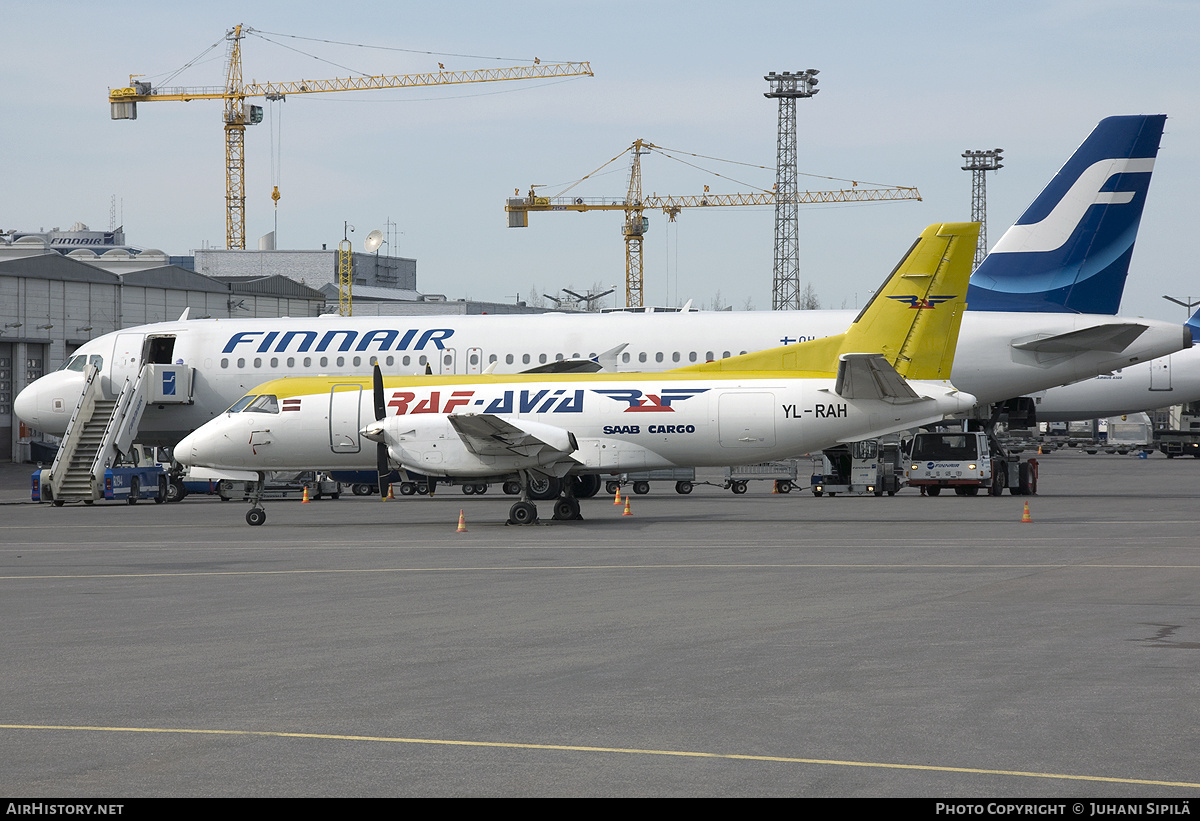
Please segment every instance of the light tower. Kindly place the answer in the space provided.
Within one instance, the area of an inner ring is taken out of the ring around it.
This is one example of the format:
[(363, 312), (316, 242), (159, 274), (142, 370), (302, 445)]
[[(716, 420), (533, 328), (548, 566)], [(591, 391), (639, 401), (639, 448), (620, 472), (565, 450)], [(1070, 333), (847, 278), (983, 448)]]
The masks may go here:
[(764, 77), (772, 86), (765, 98), (779, 98), (777, 149), (777, 165), (772, 310), (796, 310), (800, 308), (800, 283), (798, 257), (798, 212), (796, 98), (809, 98), (818, 92), (816, 75), (820, 72), (814, 68), (801, 72), (770, 73)]
[(990, 150), (966, 151), (961, 156), (966, 160), (962, 170), (972, 171), (972, 207), (971, 220), (980, 223), (980, 228), (973, 268), (977, 268), (988, 252), (986, 209), (986, 191), (985, 172), (998, 170), (1003, 167), (1001, 163), (1003, 149), (998, 148)]

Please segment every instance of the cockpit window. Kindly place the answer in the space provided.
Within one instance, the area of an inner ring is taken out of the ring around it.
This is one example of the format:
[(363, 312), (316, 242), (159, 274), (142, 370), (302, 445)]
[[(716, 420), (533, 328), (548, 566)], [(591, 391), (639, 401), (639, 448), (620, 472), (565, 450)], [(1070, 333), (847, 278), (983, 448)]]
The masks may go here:
[(249, 394), (240, 399), (225, 412), (230, 413), (236, 413), (240, 412), (252, 401), (257, 397), (253, 394)]
[(81, 372), (85, 370), (87, 362), (87, 357), (82, 355), (70, 357), (61, 367), (60, 370), (67, 370)]
[(252, 401), (249, 405), (245, 407), (244, 412), (279, 414), (279, 407), (276, 395), (260, 395)]

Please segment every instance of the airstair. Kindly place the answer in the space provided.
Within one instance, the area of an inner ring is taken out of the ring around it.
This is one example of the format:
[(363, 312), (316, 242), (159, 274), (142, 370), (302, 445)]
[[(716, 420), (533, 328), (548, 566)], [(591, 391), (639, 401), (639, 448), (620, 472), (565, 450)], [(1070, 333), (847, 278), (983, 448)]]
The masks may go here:
[(90, 364), (85, 375), (85, 385), (50, 470), (49, 487), (54, 501), (80, 500), (90, 502), (103, 496), (105, 471), (113, 465), (119, 454), (128, 453), (147, 405), (146, 396), (154, 369), (154, 365), (145, 365), (133, 380), (127, 378), (115, 400), (105, 398), (98, 369)]

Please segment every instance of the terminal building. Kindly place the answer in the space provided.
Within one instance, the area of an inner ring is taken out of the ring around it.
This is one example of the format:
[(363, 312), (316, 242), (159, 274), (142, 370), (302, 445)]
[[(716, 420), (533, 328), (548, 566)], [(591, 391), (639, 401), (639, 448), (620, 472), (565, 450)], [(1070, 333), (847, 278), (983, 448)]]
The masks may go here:
[[(28, 383), (61, 366), (76, 349), (93, 338), (125, 328), (180, 318), (186, 309), (192, 318), (300, 317), (338, 311), (338, 251), (250, 251), (198, 250), (191, 256), (173, 257), (155, 249), (141, 249), (127, 244), (122, 228), (94, 232), (78, 222), (68, 230), (0, 232), (0, 461), (27, 461), (41, 453), (39, 434), (23, 425), (12, 412), (13, 399)], [(416, 290), (416, 260), (355, 252), (352, 263), (355, 313), (374, 315), (541, 313), (540, 309), (518, 305), (447, 299), (444, 295), (422, 294)]]

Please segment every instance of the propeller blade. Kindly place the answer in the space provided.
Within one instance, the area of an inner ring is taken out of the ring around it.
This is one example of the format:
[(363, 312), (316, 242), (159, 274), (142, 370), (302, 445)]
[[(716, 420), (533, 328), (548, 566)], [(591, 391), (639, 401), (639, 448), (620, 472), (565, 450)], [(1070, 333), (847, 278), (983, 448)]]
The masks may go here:
[(377, 443), (377, 461), (378, 483), (381, 498), (387, 499), (387, 478), (390, 473), (390, 468), (388, 457), (387, 445), (383, 442)]
[(382, 376), (380, 367), (377, 362), (374, 367), (373, 375), (374, 408), (376, 421), (382, 421), (386, 414), (385, 394)]

